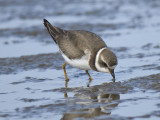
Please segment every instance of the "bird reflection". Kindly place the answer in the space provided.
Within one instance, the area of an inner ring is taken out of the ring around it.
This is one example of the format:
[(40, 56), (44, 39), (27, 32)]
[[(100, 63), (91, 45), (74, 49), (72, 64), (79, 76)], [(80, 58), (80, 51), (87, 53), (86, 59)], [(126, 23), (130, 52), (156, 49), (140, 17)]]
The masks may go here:
[[(87, 87), (89, 87), (92, 81), (92, 78), (89, 78), (89, 82), (87, 83)], [(69, 79), (67, 80), (65, 80), (65, 88), (68, 88), (68, 85)]]
[[(117, 106), (118, 106), (118, 102), (114, 101), (120, 99), (120, 95), (118, 94), (112, 94), (100, 93), (97, 95), (93, 94), (90, 96), (85, 96), (85, 98), (84, 97), (84, 95), (80, 95), (77, 97), (81, 98), (79, 101), (78, 100), (74, 101), (76, 103), (74, 104), (82, 105), (84, 109), (77, 109), (73, 111), (69, 111), (68, 113), (65, 113), (61, 119), (62, 120), (72, 120), (77, 118), (92, 119), (99, 116), (106, 115), (110, 115), (112, 110)], [(67, 93), (65, 93), (64, 97), (68, 97)], [(84, 101), (84, 99), (88, 99), (85, 101), (87, 102)], [(97, 105), (97, 107), (94, 106)], [(81, 99), (82, 99), (83, 99), (82, 101)]]
[[(87, 84), (87, 87), (90, 87), (91, 81), (92, 83), (92, 78), (90, 76), (89, 81)], [(69, 79), (67, 80), (65, 80), (65, 88), (68, 88), (68, 85)], [(115, 82), (116, 79), (114, 78), (113, 77), (112, 82)]]

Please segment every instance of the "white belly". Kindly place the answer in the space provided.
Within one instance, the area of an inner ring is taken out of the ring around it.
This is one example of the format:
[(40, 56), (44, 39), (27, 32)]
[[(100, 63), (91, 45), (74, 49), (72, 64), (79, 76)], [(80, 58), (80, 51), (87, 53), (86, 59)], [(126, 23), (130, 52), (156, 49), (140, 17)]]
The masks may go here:
[(77, 68), (85, 70), (90, 70), (91, 69), (89, 63), (90, 54), (86, 55), (81, 57), (81, 59), (69, 59), (66, 55), (61, 52), (62, 55), (66, 62), (70, 65)]

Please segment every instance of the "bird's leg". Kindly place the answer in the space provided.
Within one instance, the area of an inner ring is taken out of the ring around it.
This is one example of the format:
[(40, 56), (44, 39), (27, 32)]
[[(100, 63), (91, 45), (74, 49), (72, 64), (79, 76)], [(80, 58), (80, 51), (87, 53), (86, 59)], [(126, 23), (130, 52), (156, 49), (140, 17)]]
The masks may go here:
[(65, 80), (65, 88), (68, 88), (68, 81)]
[(65, 67), (67, 63), (65, 63), (62, 65), (65, 77), (65, 80), (68, 81), (69, 81), (66, 71)]
[(65, 77), (65, 86), (67, 89), (68, 81), (69, 81), (66, 71), (65, 67), (67, 63), (65, 63), (62, 65)]
[(88, 75), (90, 80), (92, 80), (92, 78), (88, 72), (88, 70), (86, 70), (87, 75)]
[(92, 78), (88, 72), (88, 70), (85, 71), (86, 73), (89, 77), (89, 84), (88, 82), (87, 86), (88, 88), (91, 82), (92, 82)]

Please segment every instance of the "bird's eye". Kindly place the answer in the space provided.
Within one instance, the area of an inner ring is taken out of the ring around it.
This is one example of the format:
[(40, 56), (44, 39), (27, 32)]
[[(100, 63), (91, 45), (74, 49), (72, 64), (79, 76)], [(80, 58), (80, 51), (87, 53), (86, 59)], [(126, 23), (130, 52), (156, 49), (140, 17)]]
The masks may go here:
[(103, 62), (103, 66), (108, 67), (108, 65), (107, 64)]

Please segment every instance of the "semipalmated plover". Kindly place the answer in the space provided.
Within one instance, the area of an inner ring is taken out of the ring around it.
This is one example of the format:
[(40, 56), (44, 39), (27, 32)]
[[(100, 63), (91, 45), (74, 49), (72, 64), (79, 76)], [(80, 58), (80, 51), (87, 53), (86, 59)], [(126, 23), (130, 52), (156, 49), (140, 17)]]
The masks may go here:
[(80, 69), (85, 70), (89, 77), (91, 83), (92, 79), (90, 75), (89, 76), (88, 70), (92, 70), (100, 72), (109, 72), (112, 76), (114, 80), (115, 78), (114, 70), (117, 65), (118, 64), (116, 55), (110, 50), (102, 39), (102, 38), (97, 35), (94, 33), (82, 30), (66, 30), (53, 26), (45, 19), (44, 20), (44, 24), (48, 31), (51, 36), (55, 42), (58, 46), (61, 53), (65, 61), (64, 65), (63, 63), (63, 68), (65, 76), (66, 82), (68, 82), (68, 79), (67, 74), (65, 68), (66, 64), (68, 64), (72, 66)]

